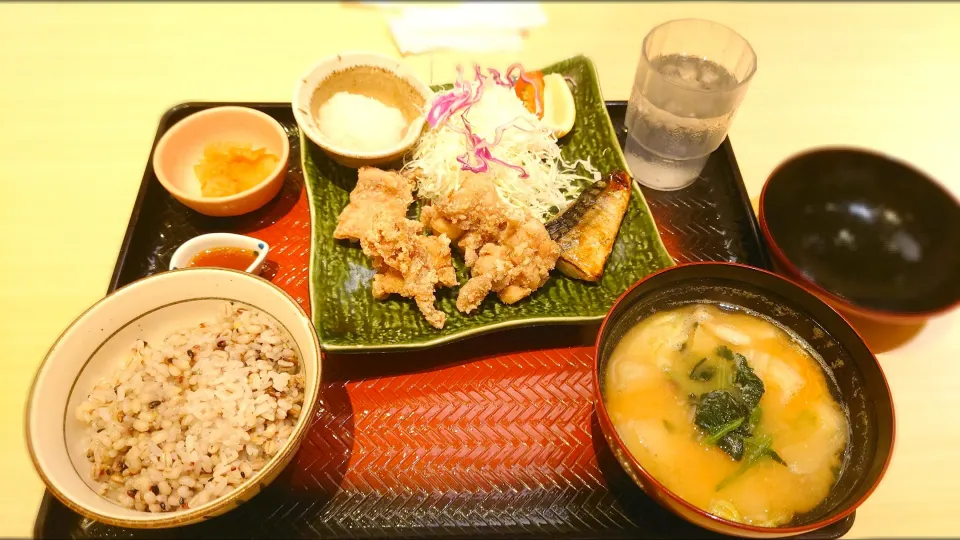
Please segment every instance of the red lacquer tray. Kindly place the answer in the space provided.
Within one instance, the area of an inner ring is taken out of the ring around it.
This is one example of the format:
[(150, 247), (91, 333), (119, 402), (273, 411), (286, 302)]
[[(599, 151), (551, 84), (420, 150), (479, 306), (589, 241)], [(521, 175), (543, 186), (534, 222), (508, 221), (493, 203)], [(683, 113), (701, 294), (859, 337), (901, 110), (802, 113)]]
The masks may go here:
[[(34, 531), (37, 537), (114, 538), (218, 538), (421, 537), (706, 538), (717, 536), (684, 522), (652, 502), (629, 479), (612, 456), (596, 423), (592, 400), (592, 344), (598, 325), (520, 328), (419, 352), (327, 355), (323, 366), (322, 407), (300, 452), (278, 480), (247, 504), (218, 518), (185, 528), (157, 531), (119, 529), (81, 518), (46, 493)], [(263, 275), (285, 289), (308, 310), (307, 266), (311, 229), (299, 158), (299, 141), (289, 104), (239, 104), (260, 109), (278, 119), (289, 132), (292, 144), (289, 176), (281, 195), (258, 212), (239, 218), (207, 218), (190, 211), (167, 195), (148, 166), (111, 284), (111, 290), (133, 280), (166, 269), (173, 251), (185, 240), (203, 232), (226, 231), (255, 235), (273, 246)], [(667, 193), (644, 191), (671, 255), (678, 260), (727, 260), (767, 266), (767, 256), (728, 141), (710, 158), (702, 179), (686, 190)], [(198, 110), (223, 104), (206, 103), (175, 107), (162, 119), (157, 138), (173, 123)], [(851, 528), (852, 516), (807, 538), (837, 538)], [(608, 105), (615, 125), (623, 124), (624, 103)]]

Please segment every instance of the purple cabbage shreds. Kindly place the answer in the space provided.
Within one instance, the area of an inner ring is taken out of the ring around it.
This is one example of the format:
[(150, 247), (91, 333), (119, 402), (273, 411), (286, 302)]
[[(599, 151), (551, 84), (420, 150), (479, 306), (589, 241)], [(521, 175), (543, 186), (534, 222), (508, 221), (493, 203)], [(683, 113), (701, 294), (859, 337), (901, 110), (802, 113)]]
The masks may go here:
[(469, 164), (468, 159), (470, 154), (468, 153), (457, 157), (457, 161), (462, 164), (462, 169), (465, 170), (476, 173), (486, 172), (488, 168), (488, 163), (480, 157), (479, 161), (479, 165), (474, 166)]
[(525, 71), (520, 63), (514, 63), (508, 68), (504, 75), (507, 80), (511, 81), (515, 84), (516, 79), (513, 76), (513, 72), (515, 69), (519, 69), (519, 73), (521, 74)]
[(495, 83), (501, 86), (508, 87), (512, 87), (514, 86), (513, 82), (508, 79), (507, 81), (504, 81), (499, 71), (493, 68), (488, 68), (488, 71), (492, 77)]
[[(458, 157), (457, 160), (462, 165), (462, 169), (476, 173), (485, 172), (490, 161), (520, 172), (520, 178), (527, 178), (529, 175), (523, 167), (511, 164), (497, 158), (492, 155), (490, 148), (499, 144), (502, 134), (510, 125), (508, 124), (498, 127), (495, 142), (491, 145), (472, 131), (472, 126), (466, 118), (464, 118), (464, 124), (466, 132), (467, 144), (468, 152)], [(471, 154), (477, 158), (479, 165), (471, 165), (468, 158)]]
[(454, 90), (439, 96), (435, 99), (427, 116), (427, 121), (431, 127), (436, 127), (449, 110), (452, 104), (460, 97), (456, 91)]
[(484, 92), (484, 88), (483, 84), (479, 84), (475, 94), (468, 94), (468, 98), (463, 104), (452, 110), (448, 116), (444, 120), (444, 122), (454, 113), (461, 108), (463, 109), (462, 115), (463, 115), (464, 122), (467, 122), (466, 115), (474, 104), (478, 103), (482, 97)]
[[(435, 99), (427, 116), (427, 120), (432, 129), (443, 124), (454, 114), (463, 108), (464, 130), (451, 124), (449, 128), (465, 136), (467, 152), (456, 158), (464, 170), (480, 174), (488, 170), (490, 161), (517, 171), (519, 171), (521, 179), (529, 176), (523, 167), (508, 163), (493, 156), (491, 149), (500, 144), (504, 132), (511, 127), (525, 131), (529, 130), (516, 125), (518, 118), (497, 128), (493, 142), (489, 143), (474, 133), (466, 114), (473, 105), (480, 101), (484, 92), (484, 76), (479, 65), (474, 65), (477, 84), (476, 92), (463, 79), (462, 66), (457, 66), (458, 76), (453, 89)], [(496, 84), (508, 87), (513, 86), (511, 82), (505, 83), (497, 70), (490, 68), (488, 69)], [(507, 72), (509, 81), (509, 74), (518, 67), (523, 78), (522, 66), (515, 64)], [(539, 107), (539, 92), (537, 96)]]
[(474, 133), (472, 125), (468, 119), (464, 115), (463, 119), (464, 128), (466, 133), (467, 143), (467, 148), (471, 150), (474, 148), (478, 141), (482, 141), (482, 139)]
[(493, 148), (499, 145), (505, 131), (510, 128), (514, 128), (521, 131), (530, 132), (534, 130), (521, 127), (515, 123), (522, 118), (518, 117), (513, 120), (498, 127), (495, 131), (495, 137), (493, 143), (488, 143), (482, 139), (480, 139), (481, 145), (489, 148)]
[(484, 84), (479, 84), (475, 96), (470, 100), (469, 107), (479, 102), (484, 92)]
[(487, 161), (490, 161), (520, 172), (520, 178), (526, 178), (529, 176), (523, 167), (517, 165), (513, 165), (494, 157), (490, 152), (488, 148), (482, 148), (476, 151), (476, 154)]
[(459, 105), (463, 101), (464, 95), (462, 92), (452, 91), (448, 93), (437, 97), (434, 102), (427, 116), (427, 120), (431, 128), (436, 127), (445, 121)]
[(474, 93), (470, 85), (464, 85), (439, 96), (435, 99), (427, 116), (427, 121), (432, 129), (444, 123), (455, 113), (461, 109), (465, 108), (465, 112), (482, 98), (484, 86), (481, 82)]
[(577, 85), (577, 84), (572, 77), (568, 76), (563, 76), (563, 79), (568, 83), (574, 87), (578, 86)]

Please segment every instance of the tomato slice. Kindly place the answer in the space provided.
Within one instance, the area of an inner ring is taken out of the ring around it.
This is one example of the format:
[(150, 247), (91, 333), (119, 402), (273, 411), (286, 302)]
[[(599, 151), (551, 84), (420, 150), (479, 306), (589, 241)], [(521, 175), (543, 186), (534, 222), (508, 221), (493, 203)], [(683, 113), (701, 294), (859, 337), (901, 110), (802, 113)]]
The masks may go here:
[(542, 119), (544, 114), (544, 108), (543, 104), (544, 94), (544, 84), (543, 73), (539, 71), (523, 72), (523, 76), (518, 79), (515, 85), (515, 92), (517, 96), (524, 104), (528, 111), (537, 115), (537, 117)]

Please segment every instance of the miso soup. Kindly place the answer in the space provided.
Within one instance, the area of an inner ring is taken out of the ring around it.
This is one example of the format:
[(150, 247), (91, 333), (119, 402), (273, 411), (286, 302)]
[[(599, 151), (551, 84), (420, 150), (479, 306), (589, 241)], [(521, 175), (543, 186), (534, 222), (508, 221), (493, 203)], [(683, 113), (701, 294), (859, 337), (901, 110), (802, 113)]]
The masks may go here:
[(849, 422), (845, 411), (831, 394), (824, 368), (811, 353), (809, 347), (773, 323), (751, 313), (704, 304), (694, 304), (650, 315), (631, 328), (616, 346), (605, 374), (605, 401), (610, 418), (627, 449), (653, 477), (684, 500), (716, 516), (751, 525), (773, 527), (788, 524), (796, 515), (812, 510), (828, 495), (842, 468), (849, 435)]

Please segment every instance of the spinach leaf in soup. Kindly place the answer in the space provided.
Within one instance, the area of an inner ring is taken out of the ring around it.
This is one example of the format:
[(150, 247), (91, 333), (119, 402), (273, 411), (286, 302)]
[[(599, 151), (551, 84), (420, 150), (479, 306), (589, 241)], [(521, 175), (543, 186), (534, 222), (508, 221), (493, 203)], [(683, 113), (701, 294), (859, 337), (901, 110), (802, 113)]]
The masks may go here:
[(717, 372), (717, 368), (712, 363), (708, 363), (708, 358), (704, 358), (696, 363), (689, 375), (690, 380), (706, 382), (712, 380)]
[(746, 432), (753, 433), (759, 424), (762, 417), (762, 409), (758, 406), (752, 410), (749, 417), (746, 422), (745, 426)]
[(739, 418), (726, 424), (716, 431), (707, 437), (707, 442), (710, 444), (717, 444), (718, 442), (729, 434), (737, 430), (742, 426), (744, 422), (743, 418)]
[(740, 354), (735, 354), (736, 370), (734, 385), (739, 389), (742, 399), (749, 409), (756, 408), (765, 390), (764, 384), (749, 365), (745, 357)]
[(716, 390), (700, 396), (695, 417), (696, 424), (707, 431), (712, 433), (734, 420), (745, 420), (749, 413), (742, 400), (730, 392), (721, 390)]
[[(706, 432), (705, 441), (709, 444), (714, 444), (737, 461), (743, 459), (746, 441), (752, 437), (760, 422), (761, 411), (758, 405), (765, 391), (762, 380), (756, 375), (744, 356), (734, 352), (725, 346), (719, 346), (715, 352), (720, 359), (719, 369), (724, 372), (728, 371), (725, 366), (727, 362), (732, 363), (733, 372), (732, 377), (728, 379), (724, 376), (715, 378), (719, 389), (700, 395), (696, 402), (695, 424)], [(689, 378), (695, 381), (707, 381), (715, 377), (718, 367), (703, 358), (692, 368)], [(713, 366), (713, 370), (708, 370), (707, 366)]]
[(772, 448), (772, 439), (769, 435), (751, 436), (744, 440), (745, 454), (742, 464), (736, 471), (727, 477), (718, 484), (714, 490), (718, 491), (722, 490), (752, 467), (764, 457), (769, 457), (779, 464), (787, 465), (782, 459)]
[(743, 453), (743, 439), (746, 434), (741, 432), (744, 422), (748, 419), (750, 412), (741, 399), (732, 393), (724, 390), (716, 390), (700, 396), (696, 410), (694, 422), (707, 433), (708, 441), (715, 444), (736, 460), (741, 460)]

